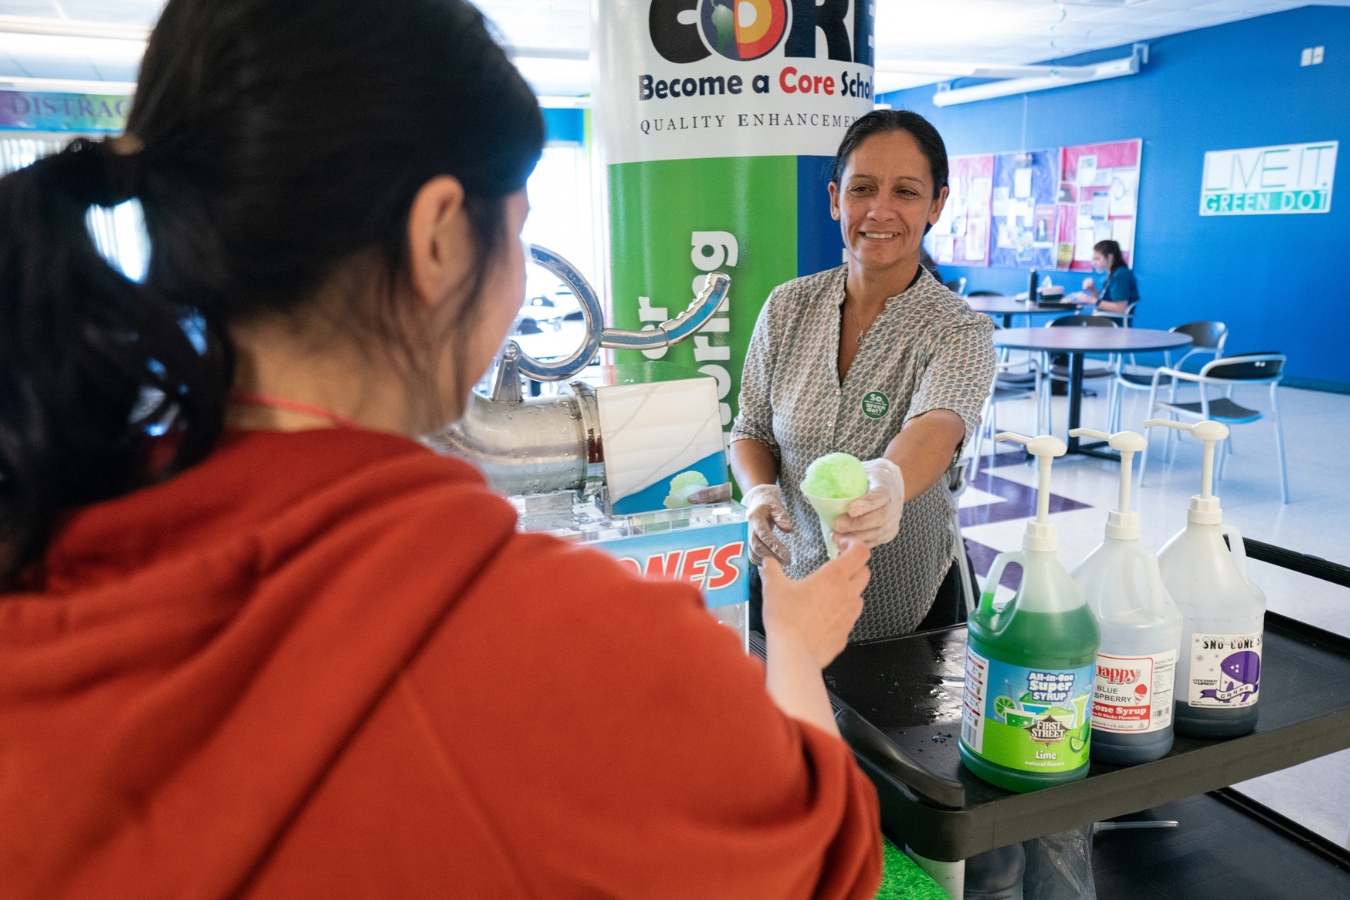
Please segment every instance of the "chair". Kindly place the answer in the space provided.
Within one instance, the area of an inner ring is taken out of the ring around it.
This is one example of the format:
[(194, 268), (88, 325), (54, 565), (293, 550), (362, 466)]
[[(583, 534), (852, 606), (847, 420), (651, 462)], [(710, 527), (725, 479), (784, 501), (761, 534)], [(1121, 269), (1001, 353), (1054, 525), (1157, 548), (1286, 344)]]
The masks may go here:
[(956, 295), (963, 296), (967, 280), (964, 276), (960, 278), (946, 282), (945, 286)]
[(972, 297), (1000, 297), (1004, 296), (1001, 292), (988, 290), (975, 290), (965, 294), (965, 296)]
[[(1164, 366), (1168, 368), (1180, 368), (1187, 358), (1199, 354), (1209, 354), (1217, 358), (1222, 357), (1229, 330), (1223, 322), (1203, 321), (1188, 323), (1171, 328), (1170, 332), (1189, 335), (1194, 342), (1174, 366), (1170, 350), (1164, 354)], [(1121, 410), (1124, 392), (1128, 390), (1146, 391), (1152, 389), (1153, 373), (1134, 373), (1126, 371), (1122, 360), (1117, 372), (1117, 378), (1112, 387), (1110, 423), (1107, 430), (1113, 433), (1121, 430)], [(1168, 377), (1159, 384), (1174, 388), (1171, 399), (1175, 401), (1175, 383)]]
[[(1042, 376), (1038, 367), (1027, 373), (1009, 374), (1012, 367), (1023, 365), (1019, 362), (1004, 361), (996, 364), (996, 373), (991, 392), (986, 398), (981, 415), (981, 422), (974, 441), (974, 450), (971, 463), (971, 474), (978, 472), (980, 458), (987, 438), (990, 448), (990, 465), (997, 450), (997, 442), (993, 439), (999, 430), (997, 426), (997, 404), (1004, 401), (1039, 395)], [(1037, 418), (1038, 432), (1040, 434), (1041, 410), (1038, 405)]]
[[(1163, 411), (1172, 419), (1179, 417), (1196, 421), (1210, 419), (1230, 426), (1253, 423), (1269, 416), (1274, 424), (1280, 472), (1282, 502), (1290, 503), (1285, 450), (1279, 411), (1277, 389), (1287, 357), (1276, 351), (1262, 351), (1216, 359), (1206, 364), (1197, 375), (1164, 366), (1154, 373), (1149, 405), (1151, 418)], [(1270, 388), (1270, 411), (1260, 411), (1241, 406), (1228, 396), (1210, 397), (1208, 389), (1211, 385), (1224, 388), (1229, 394), (1234, 386), (1268, 384)], [(1195, 402), (1176, 402), (1175, 397), (1176, 382), (1191, 382), (1199, 387), (1199, 399)], [(1218, 447), (1218, 458), (1215, 464), (1215, 482), (1221, 481), (1228, 452), (1226, 442)], [(1172, 379), (1172, 399), (1159, 401), (1157, 396), (1163, 377)], [(1142, 487), (1149, 452), (1146, 446), (1141, 458), (1139, 483)], [(1165, 441), (1165, 455), (1170, 459), (1173, 431), (1169, 429)]]
[[(1040, 367), (1046, 377), (1039, 379), (1038, 389), (1042, 411), (1038, 411), (1038, 422), (1044, 421), (1046, 426), (1042, 433), (1053, 433), (1053, 420), (1050, 400), (1052, 383), (1057, 381), (1068, 384), (1070, 377), (1070, 366), (1065, 364), (1054, 364), (1052, 360), (1047, 362), (1049, 354), (1042, 354), (1042, 360)], [(1106, 316), (1080, 314), (1059, 317), (1048, 323), (1045, 327), (1118, 327), (1116, 320)], [(1084, 365), (1083, 380), (1098, 379), (1115, 375), (1118, 365), (1109, 358), (1106, 367), (1091, 367)]]

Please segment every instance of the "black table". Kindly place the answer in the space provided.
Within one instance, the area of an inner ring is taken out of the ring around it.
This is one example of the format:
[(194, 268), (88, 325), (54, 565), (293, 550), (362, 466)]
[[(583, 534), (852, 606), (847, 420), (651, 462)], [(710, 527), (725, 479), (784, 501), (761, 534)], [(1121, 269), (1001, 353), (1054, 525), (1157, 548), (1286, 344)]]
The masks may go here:
[(1052, 304), (1048, 307), (1041, 304), (1030, 304), (1025, 301), (1010, 297), (963, 297), (973, 310), (992, 316), (1001, 316), (1003, 329), (1011, 328), (1012, 317), (1016, 315), (1073, 315), (1085, 304), (1077, 303)]
[[(1070, 359), (1069, 406), (1069, 430), (1080, 428), (1084, 355), (1090, 352), (1121, 354), (1172, 350), (1191, 345), (1191, 336), (1174, 332), (1131, 328), (1073, 327), (1001, 329), (992, 336), (995, 347), (1068, 355)], [(1100, 451), (1101, 443), (1082, 445), (1079, 438), (1071, 436), (1068, 442), (1068, 452), (1119, 460), (1118, 454)]]

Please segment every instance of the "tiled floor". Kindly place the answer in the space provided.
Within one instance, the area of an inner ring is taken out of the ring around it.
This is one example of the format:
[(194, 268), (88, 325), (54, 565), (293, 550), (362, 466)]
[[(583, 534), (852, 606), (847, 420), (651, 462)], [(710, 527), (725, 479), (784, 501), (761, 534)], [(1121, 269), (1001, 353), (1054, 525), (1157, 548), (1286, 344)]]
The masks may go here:
[[(1268, 420), (1233, 429), (1235, 450), (1215, 493), (1221, 498), (1225, 521), (1252, 538), (1350, 565), (1350, 477), (1346, 459), (1350, 452), (1350, 396), (1281, 388), (1280, 399), (1288, 461), (1291, 504), (1281, 504), (1273, 426)], [(1036, 471), (1011, 444), (1003, 444), (992, 468), (980, 470), (961, 501), (963, 531), (978, 573), (986, 572), (996, 552), (1020, 549), (1026, 519), (1033, 515)], [(1239, 785), (1249, 795), (1343, 845), (1350, 836), (1350, 750)], [(1106, 513), (1117, 501), (1119, 465), (1077, 455), (1057, 460), (1053, 472), (1051, 518), (1059, 527), (1060, 559), (1071, 569), (1102, 541)], [(1145, 484), (1135, 488), (1133, 508), (1141, 515), (1142, 542), (1156, 551), (1185, 524), (1189, 498), (1199, 489), (1201, 444), (1180, 433), (1172, 462), (1163, 461), (1161, 432), (1153, 437)], [(1261, 563), (1251, 563), (1252, 580), (1265, 590), (1269, 609), (1350, 636), (1350, 590)], [(1036, 405), (1029, 398), (1004, 402), (998, 411), (1002, 430), (1034, 433)], [(1142, 430), (1147, 393), (1129, 392), (1123, 409), (1122, 428)], [(1082, 425), (1105, 430), (1106, 402), (1101, 397), (1084, 399)], [(1055, 398), (1056, 433), (1065, 438), (1066, 398)], [(1266, 409), (1267, 390), (1253, 389), (1244, 405)], [(1011, 595), (1006, 572), (998, 591), (1000, 599)], [(1233, 399), (1245, 402), (1241, 390)]]

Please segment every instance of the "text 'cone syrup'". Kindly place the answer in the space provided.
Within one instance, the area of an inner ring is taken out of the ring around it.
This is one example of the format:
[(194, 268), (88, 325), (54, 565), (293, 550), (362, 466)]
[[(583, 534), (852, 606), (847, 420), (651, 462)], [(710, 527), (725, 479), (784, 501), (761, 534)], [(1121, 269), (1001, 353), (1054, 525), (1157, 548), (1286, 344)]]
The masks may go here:
[[(1048, 519), (1052, 459), (1066, 453), (1065, 443), (1050, 435), (1033, 439), (1002, 432), (995, 439), (1022, 442), (1039, 461), (1038, 516), (1028, 523), (1022, 551), (999, 554), (990, 570), (977, 608), (970, 613), (960, 752), (964, 765), (982, 779), (1009, 790), (1025, 792), (1076, 780), (1087, 775), (1091, 734), (1091, 711), (1099, 630), (1080, 590), (1057, 559), (1057, 532)], [(1024, 571), (1014, 598), (1001, 608), (994, 607), (994, 594), (1007, 563), (1018, 562)]]
[(1175, 730), (1188, 737), (1213, 738), (1233, 737), (1250, 732), (1256, 726), (1260, 686), (1265, 596), (1248, 578), (1244, 541), (1236, 528), (1223, 523), (1219, 500), (1212, 492), (1215, 443), (1228, 438), (1227, 426), (1207, 420), (1188, 425), (1168, 420), (1155, 419), (1144, 422), (1147, 427), (1160, 426), (1186, 431), (1204, 442), (1201, 493), (1191, 498), (1186, 527), (1164, 546), (1158, 555), (1163, 582), (1182, 615), (1183, 624), (1176, 675)]
[(1139, 515), (1130, 510), (1131, 469), (1134, 455), (1146, 447), (1146, 438), (1128, 430), (1111, 435), (1087, 429), (1074, 429), (1070, 435), (1104, 440), (1121, 455), (1118, 509), (1109, 514), (1105, 540), (1072, 572), (1101, 630), (1101, 644), (1097, 658), (1092, 724), (1091, 759), (1115, 765), (1135, 764), (1161, 758), (1173, 745), (1174, 680), (1183, 621), (1164, 584), (1157, 557), (1139, 543)]

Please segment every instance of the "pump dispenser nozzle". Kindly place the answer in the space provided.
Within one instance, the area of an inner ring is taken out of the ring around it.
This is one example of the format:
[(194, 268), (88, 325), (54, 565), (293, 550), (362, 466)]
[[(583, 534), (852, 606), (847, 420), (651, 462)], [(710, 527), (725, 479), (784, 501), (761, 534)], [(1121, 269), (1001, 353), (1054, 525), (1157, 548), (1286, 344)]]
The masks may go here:
[(1212, 420), (1204, 420), (1191, 424), (1165, 419), (1149, 419), (1144, 422), (1145, 427), (1166, 427), (1188, 432), (1194, 437), (1203, 441), (1203, 456), (1201, 480), (1201, 493), (1191, 498), (1188, 514), (1188, 521), (1198, 524), (1223, 524), (1219, 498), (1213, 495), (1213, 474), (1216, 443), (1226, 439), (1230, 433), (1228, 427)]
[(1143, 451), (1146, 446), (1146, 439), (1143, 435), (1130, 431), (1122, 431), (1113, 435), (1090, 429), (1081, 428), (1070, 431), (1070, 436), (1089, 437), (1105, 441), (1121, 454), (1121, 464), (1118, 509), (1109, 514), (1106, 530), (1107, 536), (1124, 540), (1135, 540), (1139, 538), (1140, 530), (1138, 514), (1130, 510), (1130, 501), (1132, 470), (1132, 461), (1135, 453)]
[(995, 440), (1017, 442), (1026, 446), (1028, 452), (1038, 458), (1038, 485), (1037, 514), (1035, 519), (1027, 522), (1026, 548), (1030, 550), (1057, 551), (1057, 536), (1054, 525), (1049, 522), (1050, 477), (1053, 458), (1063, 456), (1067, 450), (1066, 444), (1057, 437), (1046, 435), (1031, 438), (1013, 433), (1003, 432), (996, 435)]

